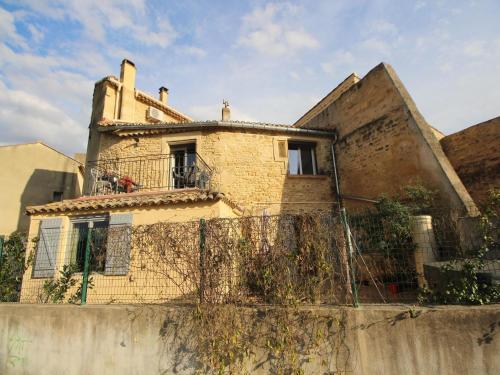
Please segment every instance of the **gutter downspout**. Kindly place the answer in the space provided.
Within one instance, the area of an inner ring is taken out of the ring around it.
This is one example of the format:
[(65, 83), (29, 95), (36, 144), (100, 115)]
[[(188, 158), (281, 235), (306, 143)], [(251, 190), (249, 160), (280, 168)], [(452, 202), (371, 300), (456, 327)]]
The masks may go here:
[(348, 269), (346, 271), (348, 279), (347, 284), (350, 280), (350, 284), (353, 300), (353, 306), (358, 308), (358, 297), (356, 285), (355, 273), (353, 261), (353, 246), (351, 238), (351, 232), (347, 218), (347, 214), (345, 209), (342, 195), (340, 189), (337, 166), (335, 150), (335, 145), (338, 140), (338, 135), (336, 134), (331, 146), (333, 167), (334, 173), (335, 184), (341, 221), (344, 228), (344, 234), (346, 239), (346, 243), (348, 250)]
[(337, 167), (335, 149), (335, 145), (338, 141), (338, 137), (337, 133), (335, 133), (335, 137), (331, 145), (332, 158), (333, 166), (334, 178), (337, 197), (339, 210), (343, 209), (343, 199), (340, 191), (338, 175), (338, 171)]
[(119, 103), (121, 99), (122, 85), (121, 83), (117, 83), (117, 87), (115, 99), (114, 112), (114, 119), (119, 119), (118, 112), (118, 103)]

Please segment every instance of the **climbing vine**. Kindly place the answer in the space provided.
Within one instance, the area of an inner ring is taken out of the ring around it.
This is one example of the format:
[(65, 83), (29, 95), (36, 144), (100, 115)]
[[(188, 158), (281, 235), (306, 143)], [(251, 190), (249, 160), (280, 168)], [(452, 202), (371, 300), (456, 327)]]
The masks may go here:
[[(78, 283), (78, 278), (74, 276), (78, 269), (76, 265), (71, 264), (69, 265), (64, 265), (58, 278), (49, 279), (44, 282), (41, 292), (39, 296), (39, 301), (43, 303), (61, 303), (66, 302), (74, 304), (80, 303), (82, 291), (82, 283)], [(88, 281), (88, 289), (93, 289), (93, 279), (91, 276)], [(71, 294), (69, 294), (74, 288), (78, 284), (76, 291)]]
[(27, 240), (25, 234), (18, 232), (13, 232), (4, 243), (2, 258), (0, 260), (0, 302), (18, 302), (20, 295), (23, 275), (31, 260), (25, 261)]
[(292, 374), (296, 375), (310, 373), (311, 368), (324, 374), (340, 373), (346, 370), (350, 352), (346, 342), (346, 317), (342, 308), (335, 312), (327, 312), (305, 307), (263, 307), (249, 308), (232, 304), (216, 305), (203, 304), (192, 308), (190, 314), (181, 318), (167, 314), (160, 335), (166, 339), (174, 337), (174, 342), (168, 343), (169, 347), (173, 345), (185, 353), (196, 353), (196, 372), (202, 374), (249, 374), (259, 369), (278, 375)]
[(500, 189), (491, 190), (489, 198), (482, 210), (482, 214), (478, 219), (478, 225), (480, 236), (479, 243), (473, 243), (471, 248), (462, 252), (462, 257), (450, 260), (441, 267), (442, 281), (442, 286), (438, 286), (433, 289), (424, 289), (420, 296), (420, 301), (424, 303), (455, 304), (474, 304), (479, 305), (500, 302), (500, 287), (483, 275), (493, 271), (500, 253), (500, 237), (499, 233), (500, 213)]

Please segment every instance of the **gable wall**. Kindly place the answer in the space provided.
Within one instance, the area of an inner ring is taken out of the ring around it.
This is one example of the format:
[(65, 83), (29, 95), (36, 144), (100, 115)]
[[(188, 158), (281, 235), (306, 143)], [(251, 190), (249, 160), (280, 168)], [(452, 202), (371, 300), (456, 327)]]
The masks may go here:
[[(405, 185), (420, 183), (433, 190), (437, 190), (445, 204), (461, 208), (471, 207), (475, 209), (473, 202), (442, 150), (434, 131), (424, 120), (401, 82), (391, 67), (385, 64), (380, 64), (371, 71), (360, 81), (352, 86), (327, 108), (303, 127), (318, 129), (336, 129), (339, 137), (336, 147), (342, 194), (347, 195), (375, 199), (384, 194), (394, 195), (400, 192)], [(359, 201), (347, 201), (351, 205), (358, 205)]]

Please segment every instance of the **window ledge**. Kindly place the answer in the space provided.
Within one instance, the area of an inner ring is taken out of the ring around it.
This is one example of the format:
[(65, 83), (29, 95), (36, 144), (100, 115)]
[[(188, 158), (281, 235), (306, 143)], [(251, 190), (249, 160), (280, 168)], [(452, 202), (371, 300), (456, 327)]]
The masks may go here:
[(293, 179), (322, 179), (320, 180), (326, 179), (330, 176), (326, 175), (293, 175), (287, 174), (287, 177)]

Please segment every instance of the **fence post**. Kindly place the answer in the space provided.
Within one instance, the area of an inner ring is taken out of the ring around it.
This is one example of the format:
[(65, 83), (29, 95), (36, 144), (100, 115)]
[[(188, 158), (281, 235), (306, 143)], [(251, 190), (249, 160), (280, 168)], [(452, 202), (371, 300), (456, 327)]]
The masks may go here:
[(86, 304), (87, 296), (88, 280), (90, 264), (91, 241), (92, 235), (93, 224), (94, 223), (90, 222), (88, 228), (86, 242), (85, 254), (84, 261), (84, 265), (82, 282), (81, 291), (81, 305)]
[(437, 247), (432, 225), (432, 217), (427, 215), (411, 216), (410, 226), (412, 239), (415, 246), (414, 256), (415, 268), (417, 275), (418, 288), (423, 288), (427, 287), (427, 283), (424, 272), (424, 264), (436, 261), (435, 254)]
[(348, 270), (346, 271), (350, 273), (352, 295), (353, 297), (353, 306), (358, 308), (358, 298), (353, 260), (353, 247), (351, 239), (351, 233), (347, 218), (346, 210), (343, 206), (340, 211), (342, 223), (343, 223), (346, 240), (348, 251)]
[(206, 232), (206, 221), (202, 218), (200, 221), (200, 241), (199, 248), (200, 256), (199, 260), (200, 274), (199, 298), (200, 303), (203, 303), (205, 299), (205, 280), (206, 276), (205, 261), (205, 256), (206, 248), (205, 250)]
[(4, 240), (5, 237), (4, 236), (0, 236), (0, 266), (1, 266), (3, 258), (3, 254)]

